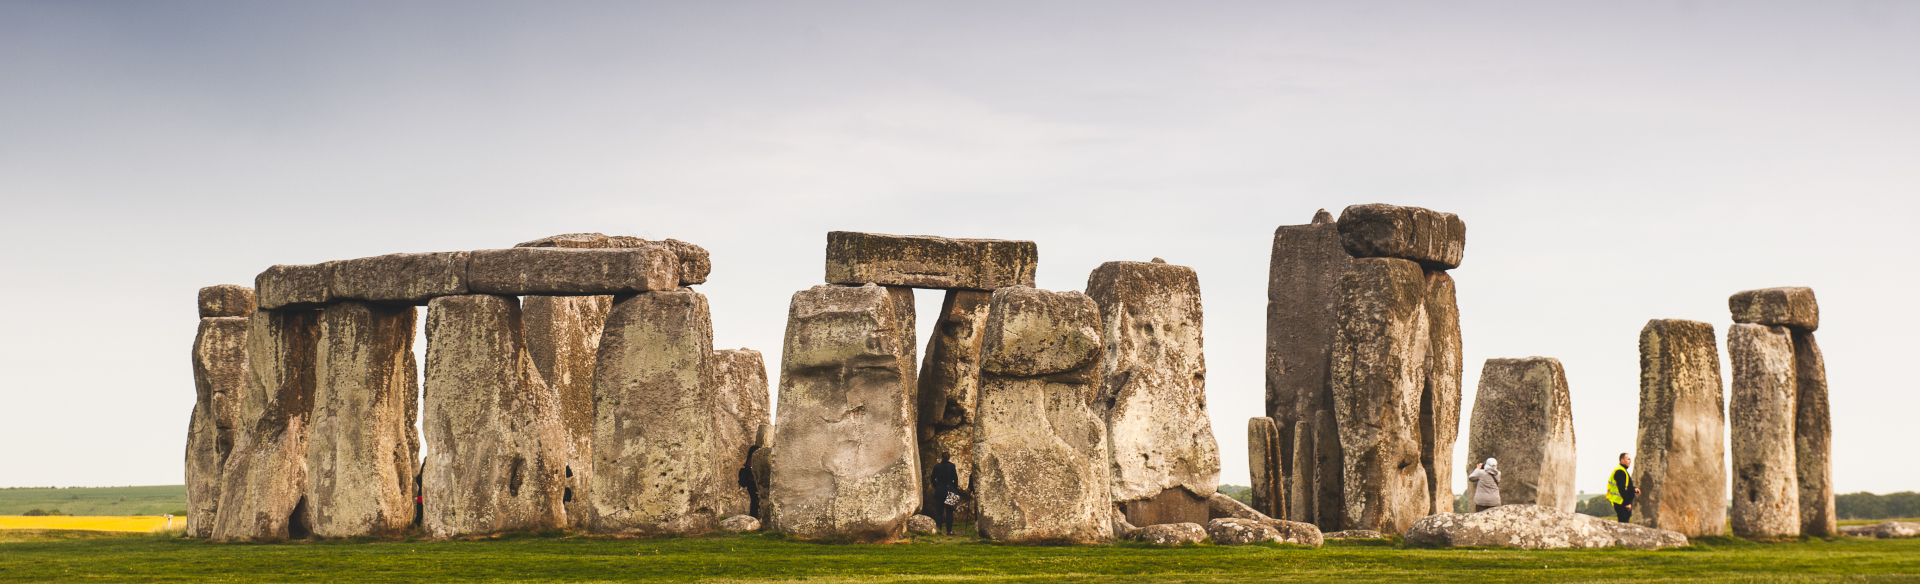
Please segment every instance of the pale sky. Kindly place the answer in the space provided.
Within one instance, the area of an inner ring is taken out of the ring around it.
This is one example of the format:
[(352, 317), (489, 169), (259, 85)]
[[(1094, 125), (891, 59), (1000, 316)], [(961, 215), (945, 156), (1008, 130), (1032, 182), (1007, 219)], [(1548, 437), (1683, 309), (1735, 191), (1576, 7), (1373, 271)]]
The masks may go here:
[[(1582, 491), (1601, 491), (1614, 454), (1633, 449), (1638, 393), (1637, 331), (1652, 317), (1713, 322), (1724, 346), (1729, 293), (1768, 286), (1812, 286), (1819, 296), (1834, 418), (1835, 480), (1840, 492), (1920, 490), (1912, 423), (1920, 398), (1908, 368), (1920, 320), (1911, 309), (1920, 150), (1920, 6), (1890, 2), (1237, 3), (1007, 2), (929, 3), (289, 3), (4, 1), (0, 3), (0, 230), (16, 249), (0, 256), (0, 303), (11, 310), (0, 338), (0, 486), (179, 484), (193, 390), (189, 357), (198, 287), (251, 281), (263, 267), (392, 253), (495, 248), (558, 233), (589, 231), (691, 241), (712, 251), (711, 302), (717, 346), (761, 349), (775, 375), (790, 293), (821, 283), (828, 230), (1036, 240), (1041, 288), (1076, 291), (1102, 261), (1163, 259), (1197, 269), (1205, 297), (1209, 408), (1224, 460), (1223, 483), (1247, 484), (1244, 422), (1263, 411), (1264, 296), (1273, 230), (1357, 203), (1389, 202), (1459, 213), (1469, 230), (1459, 281), (1468, 413), (1484, 359), (1548, 355), (1565, 363), (1574, 405)], [(918, 294), (923, 321), (939, 308), (937, 291)]]

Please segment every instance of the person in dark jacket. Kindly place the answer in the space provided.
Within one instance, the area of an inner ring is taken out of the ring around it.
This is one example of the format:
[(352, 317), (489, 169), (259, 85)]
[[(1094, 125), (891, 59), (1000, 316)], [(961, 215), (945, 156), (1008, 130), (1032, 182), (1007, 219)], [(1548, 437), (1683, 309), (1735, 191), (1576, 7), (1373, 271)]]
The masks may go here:
[(951, 461), (951, 453), (942, 452), (942, 461), (933, 467), (930, 478), (936, 502), (935, 508), (936, 512), (935, 518), (938, 528), (944, 530), (947, 535), (954, 535), (953, 520), (956, 502), (959, 495), (957, 468)]
[(1610, 477), (1606, 497), (1613, 506), (1619, 522), (1624, 523), (1630, 522), (1632, 514), (1632, 508), (1635, 497), (1641, 490), (1632, 486), (1630, 470), (1632, 463), (1632, 456), (1628, 453), (1621, 453), (1618, 465)]
[(757, 490), (758, 481), (752, 468), (752, 456), (759, 446), (750, 447), (745, 461), (738, 472), (738, 485), (746, 490), (750, 501), (749, 515), (758, 519), (762, 517), (758, 511), (759, 501), (759, 494)]

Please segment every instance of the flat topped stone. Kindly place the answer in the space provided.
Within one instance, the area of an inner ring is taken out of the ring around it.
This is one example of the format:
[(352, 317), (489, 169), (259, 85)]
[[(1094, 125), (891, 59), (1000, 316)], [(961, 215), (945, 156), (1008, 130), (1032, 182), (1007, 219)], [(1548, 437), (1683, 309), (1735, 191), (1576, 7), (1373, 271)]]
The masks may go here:
[(678, 255), (662, 244), (642, 247), (598, 249), (532, 247), (473, 251), (468, 268), (468, 286), (472, 293), (511, 295), (616, 295), (677, 289), (681, 283)]
[(629, 236), (610, 236), (598, 233), (572, 233), (552, 236), (521, 243), (513, 246), (519, 248), (558, 248), (581, 249), (636, 248), (658, 245), (666, 247), (676, 255), (680, 264), (681, 285), (692, 285), (704, 283), (711, 271), (710, 254), (700, 246), (678, 240), (668, 239), (656, 242)]
[(469, 252), (431, 252), (427, 253), (401, 253), (325, 263), (330, 274), (327, 280), (329, 299), (333, 301), (354, 300), (392, 304), (424, 306), (434, 297), (466, 294), (468, 289), (467, 281)]
[(1785, 326), (1808, 332), (1816, 330), (1819, 324), (1819, 308), (1812, 289), (1805, 287), (1779, 287), (1738, 292), (1729, 297), (1729, 308), (1736, 323), (1772, 326)]
[(317, 307), (331, 302), (330, 289), (328, 282), (332, 271), (326, 263), (299, 265), (274, 265), (259, 274), (255, 281), (258, 308), (264, 310), (303, 307)]
[(227, 317), (241, 317), (250, 316), (255, 309), (255, 294), (252, 288), (235, 285), (217, 285), (201, 288), (198, 293), (198, 310), (200, 318)]
[(829, 233), (826, 255), (826, 282), (837, 284), (873, 284), (927, 288), (991, 290), (1008, 286), (1034, 286), (1038, 257), (1037, 244), (1029, 241), (979, 239), (958, 239), (930, 236), (907, 236), (835, 231)]
[(1549, 549), (1621, 547), (1643, 549), (1656, 549), (1689, 546), (1688, 537), (1676, 532), (1617, 522), (1611, 519), (1572, 513), (1537, 505), (1504, 505), (1483, 512), (1471, 514), (1444, 513), (1428, 516), (1414, 523), (1404, 536), (1408, 542), (1426, 545), (1461, 547), (1509, 547), (1523, 549)]
[(1465, 239), (1465, 225), (1457, 215), (1416, 207), (1407, 207), (1385, 204), (1352, 205), (1343, 210), (1337, 223), (1345, 250), (1356, 258), (1389, 257), (1417, 261), (1429, 269), (1450, 269), (1458, 267), (1462, 261)]

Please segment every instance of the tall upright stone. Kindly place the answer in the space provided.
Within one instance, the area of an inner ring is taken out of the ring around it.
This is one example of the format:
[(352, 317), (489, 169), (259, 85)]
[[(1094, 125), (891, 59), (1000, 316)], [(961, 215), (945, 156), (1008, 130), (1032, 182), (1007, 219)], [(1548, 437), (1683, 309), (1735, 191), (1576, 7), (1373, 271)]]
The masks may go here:
[(1539, 505), (1573, 513), (1576, 506), (1576, 447), (1569, 390), (1563, 366), (1554, 358), (1535, 357), (1520, 359), (1487, 359), (1481, 374), (1470, 429), (1468, 459), (1473, 465), (1492, 457), (1499, 460), (1501, 504)]
[(522, 300), (527, 350), (537, 370), (558, 396), (561, 423), (568, 442), (566, 463), (563, 471), (572, 499), (565, 504), (569, 525), (587, 525), (593, 462), (595, 357), (599, 347), (606, 318), (613, 304), (614, 296), (526, 296)]
[(1318, 480), (1316, 432), (1315, 423), (1309, 420), (1296, 421), (1293, 458), (1295, 464), (1288, 482), (1292, 488), (1287, 490), (1288, 500), (1286, 519), (1301, 523), (1313, 523), (1318, 520), (1314, 487)]
[(1730, 363), (1733, 369), (1732, 394), (1729, 406), (1732, 443), (1732, 490), (1731, 527), (1736, 536), (1770, 538), (1797, 535), (1800, 529), (1795, 434), (1795, 393), (1796, 377), (1792, 335), (1786, 327), (1738, 323), (1729, 327), (1727, 343)]
[(1105, 425), (1093, 407), (1100, 391), (1103, 347), (1099, 309), (1092, 299), (1078, 292), (1053, 292), (1024, 287), (1009, 287), (994, 291), (984, 342), (980, 405), (973, 456), (980, 534), (999, 541), (1026, 542), (1107, 543), (1113, 538), (1110, 460), (1106, 448)]
[(715, 377), (710, 312), (704, 295), (690, 291), (642, 293), (617, 300), (607, 318), (596, 360), (594, 460), (588, 528), (597, 533), (698, 534), (716, 529), (735, 489), (725, 489), (734, 466), (723, 466), (717, 414), (722, 407)]
[(187, 531), (193, 537), (211, 537), (217, 516), (224, 467), (240, 436), (240, 407), (250, 371), (246, 350), (249, 316), (253, 311), (253, 294), (250, 288), (226, 285), (203, 288), (199, 294), (199, 312), (201, 319), (192, 348), (192, 361), (196, 398), (189, 425), (185, 467), (188, 500)]
[(1795, 434), (1797, 474), (1802, 534), (1821, 537), (1832, 537), (1839, 535), (1835, 505), (1835, 493), (1832, 477), (1832, 461), (1830, 408), (1823, 357), (1811, 331), (1795, 331), (1793, 335), (1797, 397), (1796, 401)]
[(750, 465), (749, 454), (758, 444), (756, 440), (758, 432), (770, 423), (769, 382), (762, 355), (758, 350), (743, 349), (714, 350), (709, 360), (709, 382), (716, 404), (712, 411), (714, 429), (714, 463), (716, 499), (721, 502), (717, 509), (721, 518), (749, 513), (751, 501), (737, 484), (738, 469)]
[(415, 505), (415, 484), (420, 446), (416, 428), (419, 401), (418, 370), (413, 351), (416, 311), (412, 306), (388, 306), (351, 301), (328, 305), (321, 314), (317, 380), (306, 455), (309, 474), (307, 497), (315, 536), (346, 537), (403, 533), (411, 526)]
[(1463, 347), (1461, 339), (1455, 281), (1447, 272), (1428, 269), (1426, 307), (1430, 323), (1425, 387), (1421, 400), (1421, 428), (1422, 462), (1427, 471), (1427, 484), (1433, 503), (1427, 514), (1452, 512), (1454, 496), (1451, 490), (1453, 474), (1453, 452), (1458, 439), (1462, 392)]
[(1727, 481), (1724, 444), (1725, 412), (1716, 339), (1712, 325), (1698, 321), (1654, 319), (1643, 328), (1639, 337), (1640, 371), (1639, 419), (1633, 482), (1643, 492), (1636, 498), (1634, 523), (1678, 532), (1690, 537), (1723, 535), (1726, 529)]
[(308, 537), (311, 523), (306, 503), (308, 426), (316, 383), (316, 363), (320, 338), (319, 311), (307, 309), (257, 310), (249, 319), (247, 334), (248, 380), (240, 403), (239, 439), (222, 472), (219, 502), (212, 538), (221, 541), (269, 541)]
[(1314, 472), (1314, 482), (1310, 485), (1302, 484), (1302, 489), (1309, 489), (1313, 499), (1314, 524), (1326, 531), (1344, 530), (1352, 523), (1347, 517), (1344, 502), (1345, 490), (1344, 453), (1341, 449), (1339, 433), (1333, 410), (1320, 410), (1315, 412), (1309, 429), (1314, 435), (1313, 448), (1316, 457), (1307, 463)]
[[(930, 474), (943, 455), (950, 455), (963, 490), (971, 491), (973, 430), (978, 403), (979, 365), (985, 323), (990, 306), (991, 292), (951, 288), (947, 290), (927, 348), (918, 380), (920, 464), (922, 474), (923, 510), (944, 503), (933, 499), (940, 495), (932, 489)], [(956, 509), (955, 521), (965, 522), (974, 519), (970, 505), (964, 504)]]
[[(1291, 476), (1294, 426), (1298, 421), (1311, 421), (1316, 412), (1334, 407), (1329, 367), (1337, 312), (1339, 278), (1352, 267), (1353, 259), (1344, 249), (1336, 221), (1324, 210), (1318, 211), (1308, 225), (1281, 226), (1276, 230), (1271, 255), (1267, 304), (1266, 389), (1266, 415), (1274, 420), (1279, 438), (1280, 476)], [(1327, 506), (1341, 507), (1341, 501), (1326, 501)]]
[[(1168, 264), (1157, 258), (1152, 262), (1105, 262), (1090, 274), (1086, 291), (1099, 307), (1103, 328), (1102, 390), (1093, 404), (1105, 416), (1113, 479), (1112, 496), (1125, 510), (1130, 522), (1140, 526), (1168, 523), (1204, 523), (1207, 499), (1218, 490), (1220, 457), (1206, 407), (1202, 303), (1197, 274), (1189, 267)], [(1163, 494), (1176, 487), (1185, 493)]]
[(1280, 512), (1289, 508), (1285, 501), (1289, 479), (1281, 476), (1281, 445), (1274, 420), (1266, 417), (1249, 418), (1247, 429), (1247, 450), (1250, 475), (1251, 507), (1272, 517), (1291, 517)]
[(517, 298), (481, 294), (438, 297), (430, 302), (426, 322), (427, 351), (423, 410), (427, 455), (423, 468), (424, 530), (433, 537), (558, 528), (565, 525), (564, 476), (568, 442), (560, 419), (558, 396), (539, 374), (526, 347), (523, 314)]
[(1346, 518), (1353, 523), (1346, 527), (1398, 533), (1427, 514), (1432, 505), (1421, 441), (1422, 397), (1425, 393), (1431, 321), (1425, 308), (1426, 276), (1418, 263), (1398, 258), (1364, 258), (1355, 260), (1351, 271), (1341, 277), (1338, 313), (1331, 362), (1335, 412), (1343, 460)]
[(799, 291), (792, 298), (783, 354), (769, 496), (770, 528), (805, 538), (888, 540), (902, 536), (907, 520), (920, 505), (919, 471), (915, 435), (914, 333), (911, 289), (874, 286), (828, 286)]

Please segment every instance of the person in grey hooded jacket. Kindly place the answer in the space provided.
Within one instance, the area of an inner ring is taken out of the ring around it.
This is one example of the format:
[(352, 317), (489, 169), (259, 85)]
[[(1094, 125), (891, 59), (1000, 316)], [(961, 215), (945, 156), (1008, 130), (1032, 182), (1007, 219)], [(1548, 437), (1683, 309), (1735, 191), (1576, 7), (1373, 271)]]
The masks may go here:
[(1497, 469), (1497, 460), (1489, 457), (1485, 462), (1477, 466), (1475, 470), (1467, 477), (1469, 481), (1475, 483), (1473, 502), (1476, 513), (1501, 505), (1499, 490), (1500, 473)]

